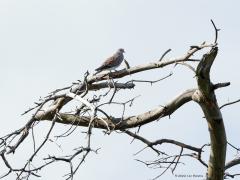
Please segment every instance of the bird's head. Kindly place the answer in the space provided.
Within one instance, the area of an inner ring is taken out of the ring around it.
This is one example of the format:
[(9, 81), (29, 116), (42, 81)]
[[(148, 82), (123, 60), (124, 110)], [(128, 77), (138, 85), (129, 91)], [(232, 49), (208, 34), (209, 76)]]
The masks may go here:
[(125, 52), (123, 48), (121, 48), (117, 50), (119, 51), (118, 52), (122, 53), (126, 53)]

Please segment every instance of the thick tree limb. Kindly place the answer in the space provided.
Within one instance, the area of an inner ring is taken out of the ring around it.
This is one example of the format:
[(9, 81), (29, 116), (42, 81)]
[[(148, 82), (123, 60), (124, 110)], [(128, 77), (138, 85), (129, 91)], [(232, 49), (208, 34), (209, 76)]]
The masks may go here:
[[(141, 114), (122, 119), (123, 118), (113, 118), (109, 119), (107, 118), (103, 118), (104, 122), (106, 122), (110, 128), (110, 129), (121, 130), (140, 126), (148, 123), (158, 119), (162, 117), (170, 115), (184, 104), (192, 100), (192, 96), (196, 90), (197, 89), (191, 89), (182, 93), (175, 98), (164, 106), (165, 107), (159, 107)], [(60, 118), (55, 121), (60, 123), (67, 124), (73, 124), (79, 126), (83, 126), (87, 127), (88, 126), (90, 121), (90, 117), (82, 116), (77, 116), (72, 114), (60, 113), (61, 120)], [(94, 127), (97, 128), (106, 129), (106, 124), (104, 123), (99, 119), (98, 119), (94, 121)], [(37, 120), (53, 120), (43, 114), (42, 115), (45, 119), (41, 118), (41, 116), (37, 117), (40, 118)]]
[(227, 163), (226, 162), (225, 169), (226, 170), (236, 165), (240, 165), (240, 158), (237, 158), (232, 160)]
[[(131, 89), (135, 87), (135, 84), (133, 83), (118, 83), (116, 82), (115, 84), (107, 82), (102, 82), (98, 83), (95, 83), (91, 84), (88, 86), (88, 90), (93, 91), (99, 90), (105, 88), (112, 88), (127, 89)], [(75, 93), (79, 90), (81, 92), (83, 92), (85, 88), (85, 86), (81, 84), (79, 85), (75, 85), (77, 86), (72, 87), (71, 92)]]

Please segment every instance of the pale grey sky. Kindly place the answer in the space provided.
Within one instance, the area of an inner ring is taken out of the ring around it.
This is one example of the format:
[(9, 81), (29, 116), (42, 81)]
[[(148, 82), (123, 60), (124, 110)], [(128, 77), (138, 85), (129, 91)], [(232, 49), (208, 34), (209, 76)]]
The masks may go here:
[[(120, 47), (126, 49), (125, 57), (132, 66), (157, 60), (165, 50), (171, 47), (172, 51), (167, 57), (175, 57), (183, 55), (188, 49), (190, 45), (198, 45), (204, 41), (211, 42), (214, 38), (214, 31), (209, 19), (212, 19), (221, 30), (219, 34), (219, 53), (212, 70), (212, 81), (217, 82), (231, 81), (231, 86), (217, 91), (219, 104), (238, 99), (240, 86), (239, 77), (239, 55), (240, 29), (239, 12), (240, 2), (236, 0), (228, 1), (207, 0), (197, 1), (185, 0), (181, 1), (175, 0), (163, 1), (129, 0), (74, 0), (70, 1), (58, 0), (43, 0), (39, 1), (31, 0), (0, 0), (0, 75), (1, 89), (0, 98), (2, 102), (1, 131), (0, 136), (20, 127), (27, 121), (29, 116), (22, 117), (19, 115), (34, 103), (40, 96), (44, 96), (52, 90), (66, 86), (81, 78), (88, 69), (91, 73), (107, 57)], [(95, 130), (93, 144), (95, 148), (102, 147), (98, 155), (92, 154), (78, 172), (75, 179), (83, 179), (92, 180), (103, 179), (108, 180), (133, 179), (146, 180), (154, 177), (159, 174), (159, 170), (148, 169), (133, 159), (151, 160), (156, 157), (153, 152), (147, 151), (137, 156), (132, 155), (144, 146), (139, 142), (130, 143), (131, 139), (123, 135), (113, 133), (111, 136), (104, 136), (101, 131)], [(189, 103), (176, 112), (170, 119), (166, 118), (142, 128), (141, 134), (152, 140), (163, 138), (174, 138), (180, 141), (197, 146), (208, 143), (208, 129), (200, 109), (195, 103)], [(148, 85), (138, 84), (134, 91), (126, 91), (118, 96), (120, 102), (141, 94), (140, 98), (136, 100), (132, 110), (128, 110), (128, 115), (135, 114), (148, 110), (165, 103), (184, 90), (196, 86), (194, 76), (187, 68), (177, 66), (172, 77), (165, 81), (152, 86)], [(225, 122), (228, 140), (234, 144), (239, 145), (238, 139), (239, 135), (239, 103), (231, 107), (227, 107), (222, 111)], [(204, 174), (205, 170), (197, 161), (185, 159), (186, 164), (178, 167), (175, 174)], [(68, 166), (61, 163), (41, 172), (42, 179), (63, 179), (62, 175), (68, 170)], [(144, 79), (158, 79), (168, 74), (172, 70), (171, 66), (165, 70), (160, 70), (144, 73)], [(79, 146), (84, 139), (82, 134), (83, 128), (79, 128), (77, 135), (63, 144), (69, 146)], [(27, 151), (33, 150), (31, 146), (26, 143), (19, 148), (19, 155), (18, 165), (28, 155)], [(47, 131), (50, 123), (44, 123), (39, 126), (38, 132)], [(178, 179), (167, 172), (163, 179), (173, 180)], [(129, 77), (125, 79), (143, 78), (141, 74)], [(60, 134), (62, 128), (67, 128), (60, 125), (57, 129)], [(227, 158), (231, 158), (235, 152), (231, 152)], [(109, 110), (114, 115), (116, 108)], [(2, 174), (2, 164), (0, 163), (0, 174)], [(177, 154), (180, 149), (175, 148)], [(165, 150), (173, 146), (168, 146)]]

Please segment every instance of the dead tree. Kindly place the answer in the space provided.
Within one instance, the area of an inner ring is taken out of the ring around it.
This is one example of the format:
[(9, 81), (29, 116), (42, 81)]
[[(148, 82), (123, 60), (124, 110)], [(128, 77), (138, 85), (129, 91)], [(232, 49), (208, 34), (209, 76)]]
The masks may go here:
[[(90, 152), (97, 152), (99, 149), (92, 149), (91, 143), (92, 132), (94, 128), (103, 129), (109, 136), (114, 131), (122, 132), (120, 134), (126, 134), (140, 141), (147, 146), (138, 153), (146, 148), (150, 148), (161, 157), (155, 161), (149, 162), (138, 160), (150, 167), (153, 166), (163, 167), (163, 172), (153, 179), (158, 178), (168, 170), (174, 171), (180, 163), (181, 157), (188, 156), (198, 160), (202, 165), (206, 167), (207, 179), (212, 180), (220, 180), (229, 177), (233, 178), (240, 174), (231, 174), (227, 173), (228, 169), (236, 165), (240, 164), (240, 158), (236, 158), (226, 164), (225, 161), (227, 142), (223, 119), (221, 113), (221, 108), (232, 103), (219, 107), (215, 93), (217, 89), (230, 85), (230, 82), (213, 84), (210, 77), (210, 70), (218, 52), (217, 40), (218, 30), (212, 21), (215, 31), (215, 38), (214, 42), (209, 44), (204, 42), (200, 45), (191, 46), (189, 50), (182, 57), (171, 59), (165, 58), (165, 55), (171, 50), (167, 50), (158, 61), (142, 65), (131, 67), (114, 72), (107, 72), (91, 75), (87, 71), (82, 80), (72, 84), (71, 86), (55, 90), (45, 97), (36, 102), (36, 106), (23, 113), (23, 115), (31, 111), (35, 111), (27, 123), (21, 128), (0, 138), (0, 152), (1, 158), (8, 170), (1, 178), (4, 178), (13, 173), (16, 174), (16, 179), (27, 179), (31, 176), (40, 177), (39, 171), (49, 165), (59, 161), (68, 163), (71, 171), (67, 174), (66, 179), (73, 179), (74, 175)], [(156, 69), (160, 70), (170, 65), (174, 66), (181, 65), (188, 67), (194, 72), (197, 83), (197, 87), (186, 90), (163, 106), (151, 110), (131, 117), (124, 117), (126, 105), (132, 105), (137, 96), (125, 102), (119, 102), (113, 100), (119, 90), (132, 89), (139, 83), (156, 83), (165, 79), (172, 75), (172, 73), (165, 77), (154, 81), (144, 80), (133, 80), (125, 82), (117, 82), (116, 79), (121, 79), (126, 76)], [(208, 125), (210, 140), (210, 144), (205, 144), (200, 147), (196, 147), (171, 139), (158, 139), (154, 141), (150, 141), (138, 134), (138, 132), (132, 132), (131, 129), (140, 127), (164, 117), (169, 116), (182, 106), (190, 101), (194, 101), (199, 105), (203, 112)], [(41, 149), (46, 146), (49, 139), (54, 128), (57, 123), (64, 124), (68, 124), (69, 129), (61, 135), (66, 140), (80, 125), (86, 127), (87, 142), (80, 147), (76, 147), (73, 154), (59, 157), (54, 155), (46, 155), (41, 165), (33, 166), (34, 160)], [(20, 148), (22, 143), (29, 138), (33, 138), (33, 151), (28, 160), (19, 169), (9, 162), (8, 158), (9, 154), (14, 154)], [(51, 126), (44, 139), (36, 148), (35, 143), (38, 139), (34, 137), (34, 129), (41, 121), (49, 121)], [(108, 112), (102, 110), (102, 106), (116, 104), (123, 106), (122, 117), (111, 117)], [(169, 143), (181, 148), (180, 153), (173, 156), (168, 155), (168, 152), (161, 151), (161, 144)], [(63, 108), (74, 100), (78, 101), (79, 105), (74, 112), (64, 112)], [(203, 149), (207, 147), (211, 148), (208, 163), (202, 160)], [(204, 54), (200, 59), (191, 59), (196, 52), (200, 52), (204, 49), (208, 49), (208, 52)], [(78, 156), (83, 156), (75, 167), (72, 162)], [(106, 96), (110, 96), (109, 101), (105, 103), (102, 99)], [(185, 149), (192, 151), (189, 155), (183, 153)], [(99, 92), (103, 89), (107, 89), (107, 92)], [(229, 144), (238, 151), (239, 148)], [(160, 165), (168, 163), (168, 167)], [(90, 96), (88, 95), (92, 92), (97, 92)], [(30, 137), (29, 133), (33, 134)], [(231, 103), (240, 102), (237, 101)]]

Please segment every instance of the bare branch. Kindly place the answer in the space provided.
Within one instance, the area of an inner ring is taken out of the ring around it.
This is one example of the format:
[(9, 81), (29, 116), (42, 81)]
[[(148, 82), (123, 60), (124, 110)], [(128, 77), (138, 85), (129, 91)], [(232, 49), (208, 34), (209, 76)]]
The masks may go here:
[[(31, 156), (23, 168), (23, 170), (26, 170), (25, 169), (29, 163), (30, 163), (34, 160), (33, 159), (42, 148), (45, 144), (49, 138), (50, 134), (52, 131), (56, 121), (57, 115), (56, 113), (55, 116), (53, 120), (52, 121), (51, 127), (50, 128), (45, 138), (38, 148), (36, 150)], [(18, 175), (17, 178), (17, 180), (20, 176), (21, 178), (21, 176), (24, 171), (21, 171)]]
[(201, 148), (197, 148), (183, 143), (175, 140), (167, 139), (159, 139), (161, 140), (157, 140), (153, 142), (152, 141), (152, 145), (160, 145), (164, 143), (168, 143), (173, 144), (182, 148), (185, 148), (199, 153), (203, 151), (202, 150)]
[[(131, 132), (132, 131), (126, 130), (122, 131), (124, 132), (135, 139), (137, 139), (141, 141), (146, 144), (147, 144), (148, 148), (149, 147), (159, 155), (160, 153), (164, 153), (154, 148), (152, 142), (151, 142), (144, 138), (136, 134)], [(140, 152), (142, 152), (140, 151), (137, 153), (135, 154), (138, 154)]]
[(172, 170), (172, 174), (174, 172), (178, 164), (183, 152), (183, 147), (181, 147), (181, 150), (179, 156), (178, 155), (177, 160), (173, 169)]
[(213, 85), (213, 90), (220, 88), (226, 87), (230, 85), (230, 82), (226, 82), (222, 83), (218, 83)]
[(226, 170), (232, 167), (240, 164), (240, 157), (237, 158), (232, 160), (227, 163), (226, 162), (225, 169)]
[(125, 59), (124, 58), (124, 62), (126, 66), (126, 69), (129, 69), (130, 67), (130, 66), (127, 60)]
[(176, 63), (175, 66), (179, 64), (185, 66), (195, 73), (196, 73), (195, 68), (192, 66), (184, 62), (178, 62), (180, 63)]
[(100, 82), (102, 83), (97, 83), (89, 85), (89, 90), (99, 90), (104, 88), (108, 88), (111, 87), (109, 88), (125, 89), (132, 89), (136, 86), (135, 85), (134, 83), (121, 83), (115, 82), (114, 84), (107, 82)]
[(240, 151), (240, 148), (238, 148), (232, 144), (228, 142), (226, 143), (231, 146), (233, 149), (237, 150), (237, 152)]
[[(197, 89), (191, 89), (186, 91), (179, 95), (163, 107), (159, 107), (150, 111), (145, 112), (145, 113), (130, 117), (122, 119), (123, 118), (115, 118), (113, 117), (110, 119), (103, 118), (110, 128), (111, 129), (119, 130), (123, 130), (129, 128), (137, 127), (148, 123), (163, 117), (166, 116), (170, 115), (176, 110), (184, 104), (192, 100), (192, 96), (196, 90)], [(86, 128), (89, 124), (90, 118), (85, 116), (80, 117), (72, 114), (60, 113), (61, 120), (59, 119), (58, 118), (56, 122), (66, 124), (72, 124), (80, 126), (85, 126)], [(95, 122), (98, 122), (93, 126), (96, 128), (106, 129), (105, 123), (103, 123), (96, 118)], [(45, 118), (45, 120), (50, 120), (51, 122), (51, 119)]]

